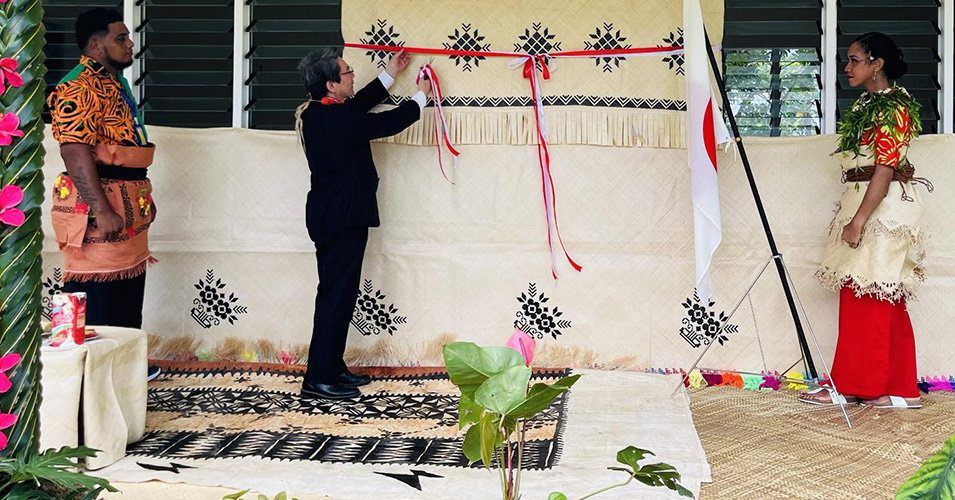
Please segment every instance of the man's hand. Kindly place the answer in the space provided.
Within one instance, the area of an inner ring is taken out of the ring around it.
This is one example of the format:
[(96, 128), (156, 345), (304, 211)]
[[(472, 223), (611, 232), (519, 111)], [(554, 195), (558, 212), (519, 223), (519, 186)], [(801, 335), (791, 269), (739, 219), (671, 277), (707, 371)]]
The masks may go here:
[(109, 240), (115, 237), (125, 227), (125, 222), (122, 216), (121, 216), (111, 209), (109, 209), (102, 212), (96, 213), (96, 222), (97, 226), (104, 234), (106, 239)]
[(417, 85), (418, 89), (424, 93), (426, 97), (431, 97), (432, 89), (430, 80), (426, 77), (428, 76), (424, 76), (418, 81)]
[(408, 66), (411, 60), (411, 56), (402, 49), (391, 58), (387, 64), (385, 71), (393, 78), (394, 78)]

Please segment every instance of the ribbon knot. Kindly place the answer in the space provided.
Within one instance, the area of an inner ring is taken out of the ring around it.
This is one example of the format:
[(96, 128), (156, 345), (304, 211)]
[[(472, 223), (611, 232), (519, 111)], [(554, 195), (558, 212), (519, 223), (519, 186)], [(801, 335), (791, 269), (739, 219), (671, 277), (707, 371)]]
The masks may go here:
[(550, 69), (548, 66), (547, 61), (544, 55), (530, 55), (525, 58), (523, 73), (524, 78), (530, 79), (532, 71), (534, 71), (537, 64), (540, 64), (543, 79), (548, 80), (550, 79)]

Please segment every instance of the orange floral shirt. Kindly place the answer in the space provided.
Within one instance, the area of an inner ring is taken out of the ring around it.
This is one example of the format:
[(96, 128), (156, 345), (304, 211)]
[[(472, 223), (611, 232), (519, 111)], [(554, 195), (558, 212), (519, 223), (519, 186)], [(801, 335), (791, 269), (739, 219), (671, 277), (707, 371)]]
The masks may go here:
[(868, 130), (862, 138), (861, 145), (872, 147), (872, 154), (876, 164), (886, 165), (897, 169), (903, 154), (903, 149), (907, 147), (913, 136), (911, 120), (908, 110), (900, 106), (895, 111), (894, 121), (897, 125), (893, 127), (888, 125), (876, 125)]
[(123, 84), (96, 61), (86, 56), (81, 56), (80, 65), (59, 83), (49, 97), (48, 102), (52, 118), (52, 131), (55, 139), (60, 143), (82, 143), (94, 146), (99, 143), (111, 145), (137, 146), (146, 143), (138, 135), (135, 124), (135, 112), (124, 96)]

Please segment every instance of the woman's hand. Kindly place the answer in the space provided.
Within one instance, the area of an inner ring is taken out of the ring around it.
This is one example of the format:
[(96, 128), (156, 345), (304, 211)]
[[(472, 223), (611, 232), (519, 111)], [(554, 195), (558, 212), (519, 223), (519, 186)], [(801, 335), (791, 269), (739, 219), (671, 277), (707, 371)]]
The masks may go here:
[(858, 224), (854, 218), (851, 222), (844, 227), (842, 233), (842, 240), (848, 244), (852, 248), (857, 248), (860, 242), (864, 225), (865, 224)]

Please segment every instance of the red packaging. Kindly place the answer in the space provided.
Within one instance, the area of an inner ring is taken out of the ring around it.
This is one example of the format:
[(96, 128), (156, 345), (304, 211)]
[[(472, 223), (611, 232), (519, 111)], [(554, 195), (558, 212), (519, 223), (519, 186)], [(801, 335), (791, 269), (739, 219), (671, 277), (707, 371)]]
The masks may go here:
[[(82, 298), (73, 293), (54, 295), (52, 299), (53, 307), (51, 313), (52, 329), (51, 347), (57, 347), (68, 345), (82, 345), (85, 340), (85, 293)], [(82, 300), (82, 328), (78, 324), (81, 298)]]
[(86, 337), (86, 320), (87, 300), (87, 296), (85, 292), (76, 292), (69, 294), (76, 297), (76, 331), (75, 338), (80, 339), (76, 342), (81, 344)]

